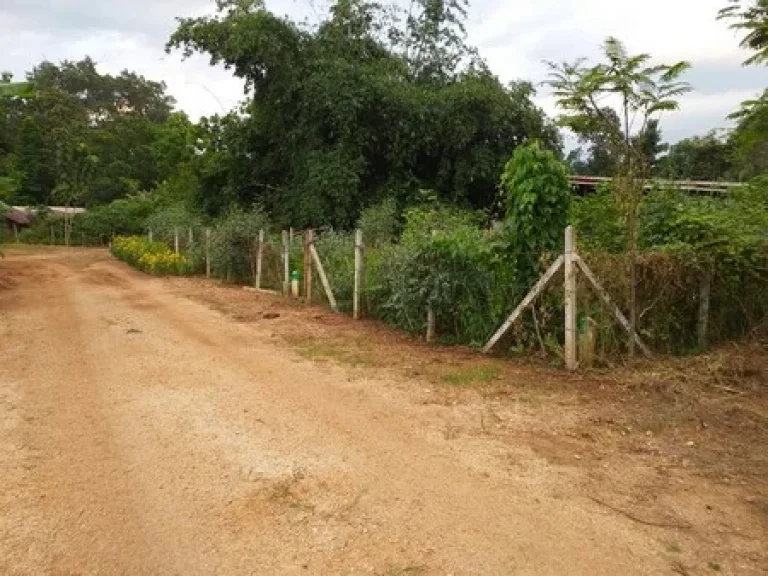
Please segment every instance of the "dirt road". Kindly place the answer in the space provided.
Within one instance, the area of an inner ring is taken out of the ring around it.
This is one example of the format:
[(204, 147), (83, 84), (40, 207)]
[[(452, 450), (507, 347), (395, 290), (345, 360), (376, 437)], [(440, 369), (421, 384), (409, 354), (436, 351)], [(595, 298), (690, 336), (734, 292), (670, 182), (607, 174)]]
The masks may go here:
[[(140, 275), (99, 251), (12, 251), (0, 264), (0, 573), (34, 574), (329, 574), (668, 574), (683, 571), (686, 563), (732, 574), (764, 570), (765, 523), (733, 490), (709, 483), (675, 500), (677, 490), (658, 497), (667, 512), (648, 523), (589, 494), (569, 464), (542, 456), (527, 443), (503, 443), (489, 435), (460, 433), (477, 414), (474, 406), (430, 403), (429, 385), (418, 378), (397, 379), (386, 372), (315, 361), (276, 338), (270, 322), (236, 322), (219, 311), (177, 293), (168, 281)], [(509, 406), (503, 417), (524, 427), (532, 415), (525, 406)], [(645, 475), (629, 465), (616, 479)], [(555, 409), (549, 417), (566, 425), (569, 415)], [(721, 556), (698, 558), (701, 549)]]

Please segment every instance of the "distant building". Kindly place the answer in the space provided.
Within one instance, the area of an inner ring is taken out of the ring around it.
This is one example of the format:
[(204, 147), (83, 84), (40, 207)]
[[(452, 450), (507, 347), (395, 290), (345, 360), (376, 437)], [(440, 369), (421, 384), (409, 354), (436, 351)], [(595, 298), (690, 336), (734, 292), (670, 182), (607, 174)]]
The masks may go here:
[[(4, 228), (10, 232), (16, 237), (22, 229), (27, 228), (35, 223), (38, 217), (38, 209), (24, 206), (11, 206), (0, 215), (0, 219), (3, 223)], [(47, 218), (50, 220), (60, 220), (64, 219), (66, 215), (76, 216), (85, 213), (87, 209), (78, 207), (47, 206)]]

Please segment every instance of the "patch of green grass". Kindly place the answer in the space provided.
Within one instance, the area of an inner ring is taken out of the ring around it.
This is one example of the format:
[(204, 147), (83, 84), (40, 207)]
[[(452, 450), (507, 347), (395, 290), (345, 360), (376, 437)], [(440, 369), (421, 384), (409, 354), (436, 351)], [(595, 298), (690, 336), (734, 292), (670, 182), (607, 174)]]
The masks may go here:
[(669, 541), (671, 542), (667, 542), (666, 547), (667, 552), (674, 553), (680, 553), (681, 551), (681, 547), (679, 543), (675, 541)]
[(440, 381), (446, 384), (457, 386), (467, 386), (476, 383), (487, 383), (497, 378), (501, 371), (499, 367), (491, 365), (476, 364), (451, 372), (440, 375)]
[(708, 567), (713, 571), (720, 572), (721, 570), (721, 566), (720, 564), (716, 562), (711, 561), (709, 562), (708, 563)]
[(300, 341), (296, 346), (297, 353), (304, 358), (311, 360), (330, 360), (342, 364), (349, 365), (355, 367), (369, 367), (376, 366), (377, 363), (371, 353), (356, 346), (347, 346), (339, 344), (310, 339), (308, 340)]

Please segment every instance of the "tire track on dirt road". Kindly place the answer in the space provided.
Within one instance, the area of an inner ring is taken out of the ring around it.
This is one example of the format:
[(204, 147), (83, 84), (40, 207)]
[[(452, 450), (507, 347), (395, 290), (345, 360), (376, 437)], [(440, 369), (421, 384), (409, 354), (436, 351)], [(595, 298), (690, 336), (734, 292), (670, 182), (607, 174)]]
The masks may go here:
[[(13, 344), (0, 365), (0, 379), (17, 394), (13, 407), (17, 413), (16, 426), (10, 432), (15, 446), (10, 458), (2, 458), (3, 477), (16, 480), (13, 485), (4, 487), (2, 532), (0, 564), (11, 572), (34, 573), (39, 571), (64, 572), (115, 570), (134, 573), (159, 561), (136, 515), (129, 487), (123, 483), (123, 461), (115, 443), (94, 360), (88, 353), (67, 276), (67, 269), (46, 262), (30, 277), (22, 277), (11, 309), (3, 309), (5, 323), (1, 341)], [(143, 551), (141, 558), (132, 552), (138, 549)]]

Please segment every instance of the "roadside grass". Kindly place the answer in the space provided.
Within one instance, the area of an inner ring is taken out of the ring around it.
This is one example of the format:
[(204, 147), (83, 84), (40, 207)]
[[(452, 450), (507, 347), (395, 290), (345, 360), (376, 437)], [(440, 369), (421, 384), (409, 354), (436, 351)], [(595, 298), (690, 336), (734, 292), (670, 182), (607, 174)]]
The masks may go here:
[(440, 382), (446, 384), (459, 387), (467, 386), (479, 383), (487, 383), (492, 381), (499, 377), (501, 370), (499, 366), (479, 364), (475, 364), (442, 374), (439, 378)]
[(297, 352), (301, 357), (310, 360), (324, 360), (354, 367), (375, 367), (383, 365), (374, 356), (371, 351), (357, 344), (331, 342), (313, 338), (303, 338), (293, 343)]

